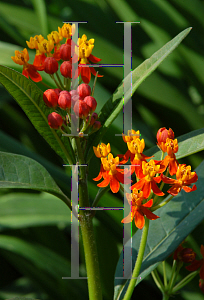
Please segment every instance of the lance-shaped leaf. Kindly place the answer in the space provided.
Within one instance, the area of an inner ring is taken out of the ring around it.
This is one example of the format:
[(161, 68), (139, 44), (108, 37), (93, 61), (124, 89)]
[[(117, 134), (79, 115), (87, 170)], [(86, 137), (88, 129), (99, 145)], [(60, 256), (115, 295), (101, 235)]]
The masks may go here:
[(45, 106), (43, 99), (43, 92), (39, 89), (35, 83), (25, 77), (25, 76), (14, 70), (4, 66), (0, 66), (0, 82), (8, 91), (14, 98), (24, 111), (34, 126), (50, 145), (54, 149), (56, 153), (62, 157), (65, 162), (69, 162), (71, 164), (75, 164), (75, 157), (70, 143), (67, 137), (63, 137), (61, 133), (50, 128), (48, 124), (47, 117), (51, 110)]
[(28, 158), (24, 156), (14, 154), (2, 152), (0, 152), (0, 188), (11, 188), (30, 189), (47, 192), (56, 196), (61, 199), (71, 208), (70, 201), (66, 195), (62, 192), (53, 179), (44, 167), (37, 162), (32, 159)]
[[(100, 141), (106, 132), (108, 128), (123, 109), (123, 104), (127, 103), (131, 97), (131, 92), (133, 94), (142, 82), (158, 67), (161, 63), (181, 42), (187, 35), (190, 32), (191, 28), (187, 28), (166, 44), (159, 50), (153, 54), (150, 58), (146, 60), (133, 71), (132, 74), (130, 73), (125, 80), (130, 83), (129, 85), (130, 87), (128, 91), (125, 94), (123, 100), (123, 82), (119, 85), (111, 98), (106, 102), (101, 111), (99, 115), (100, 121), (102, 125), (101, 129), (90, 137), (87, 147), (87, 151), (86, 155), (87, 161), (90, 159), (93, 154), (93, 151), (89, 151), (90, 149), (92, 150), (92, 146), (96, 146)], [(131, 82), (132, 84), (132, 92), (131, 90)]]
[[(204, 218), (204, 160), (196, 170), (198, 177), (198, 181), (196, 182), (197, 190), (191, 193), (187, 193), (182, 191), (165, 206), (157, 211), (155, 212), (160, 218), (150, 222), (148, 237), (140, 273), (137, 284), (142, 281), (145, 277), (170, 255), (172, 254), (179, 245), (196, 227)], [(115, 291), (114, 300), (122, 300), (130, 280), (125, 279), (115, 279)], [(132, 239), (132, 264), (134, 268), (138, 252), (141, 238), (142, 230), (138, 230)], [(123, 277), (123, 254), (122, 252), (116, 269), (115, 277)], [(129, 240), (127, 246), (131, 245)], [(131, 273), (127, 277), (131, 278)]]

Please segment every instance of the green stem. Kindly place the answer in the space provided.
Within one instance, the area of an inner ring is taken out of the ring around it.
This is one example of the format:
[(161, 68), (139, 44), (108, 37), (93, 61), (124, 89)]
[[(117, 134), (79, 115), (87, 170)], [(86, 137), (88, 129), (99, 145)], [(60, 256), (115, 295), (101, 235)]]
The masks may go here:
[(56, 73), (55, 73), (58, 80), (60, 87), (61, 85), (61, 90), (63, 90), (63, 84), (57, 71)]
[[(88, 212), (80, 209), (79, 218), (81, 231), (84, 249), (86, 266), (88, 280), (89, 300), (102, 300), (102, 291), (100, 277), (98, 257), (93, 225), (92, 221), (93, 215), (92, 217), (92, 212)], [(79, 165), (84, 165), (79, 167), (80, 168), (78, 184), (79, 192), (79, 207), (88, 207), (89, 205), (88, 189), (87, 178), (87, 173), (88, 166), (84, 166), (85, 164), (84, 156), (82, 151), (80, 138), (75, 137), (76, 147), (77, 148)]]
[(200, 270), (196, 270), (198, 271), (195, 271), (191, 273), (188, 275), (175, 286), (174, 287), (172, 290), (172, 294), (176, 293), (177, 292), (182, 288), (189, 282), (198, 274)]
[(93, 202), (92, 207), (96, 207), (101, 198), (110, 188), (109, 184), (107, 187), (103, 188), (99, 188), (98, 192)]
[(165, 261), (162, 262), (163, 270), (163, 274), (164, 284), (165, 288), (167, 286), (167, 282), (166, 271)]
[(162, 293), (164, 290), (164, 286), (162, 282), (156, 269), (152, 271), (151, 274), (157, 286), (160, 290)]
[(174, 196), (172, 195), (170, 198), (163, 202), (158, 205), (151, 208), (151, 211), (154, 211), (162, 207), (168, 203)]
[(136, 284), (137, 280), (137, 278), (139, 275), (143, 259), (145, 249), (147, 240), (149, 225), (149, 218), (148, 220), (145, 216), (145, 224), (143, 229), (141, 241), (137, 259), (132, 275), (133, 279), (130, 280), (128, 288), (124, 297), (123, 300), (130, 300)]

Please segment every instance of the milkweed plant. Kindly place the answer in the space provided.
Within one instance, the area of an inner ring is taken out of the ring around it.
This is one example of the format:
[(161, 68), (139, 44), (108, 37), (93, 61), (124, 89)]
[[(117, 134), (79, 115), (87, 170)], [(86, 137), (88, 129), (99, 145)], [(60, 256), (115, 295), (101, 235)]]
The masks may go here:
[[(0, 81), (23, 109), (34, 126), (61, 158), (65, 166), (72, 169), (72, 183), (77, 182), (77, 193), (76, 206), (74, 206), (73, 194), (65, 195), (51, 178), (44, 190), (54, 194), (66, 203), (68, 207), (72, 212), (72, 223), (75, 218), (79, 224), (81, 232), (85, 258), (89, 296), (89, 300), (99, 300), (103, 299), (97, 250), (94, 232), (93, 219), (97, 214), (98, 203), (106, 192), (117, 193), (122, 193), (124, 200), (128, 205), (129, 209), (124, 211), (124, 216), (121, 220), (125, 227), (129, 223), (136, 227), (136, 233), (130, 238), (134, 251), (130, 252), (130, 259), (133, 263), (128, 276), (124, 271), (128, 263), (125, 259), (124, 252), (127, 246), (124, 245), (116, 270), (114, 281), (115, 286), (114, 299), (131, 299), (132, 294), (138, 283), (151, 273), (155, 283), (161, 292), (165, 300), (174, 295), (175, 299), (177, 292), (197, 275), (200, 292), (204, 294), (204, 245), (200, 245), (200, 253), (195, 253), (193, 249), (186, 247), (184, 240), (203, 218), (203, 211), (199, 210), (199, 206), (203, 200), (203, 162), (196, 170), (192, 170), (191, 166), (184, 163), (179, 163), (179, 159), (196, 152), (195, 147), (203, 151), (198, 140), (194, 148), (193, 144), (196, 131), (177, 139), (176, 134), (171, 128), (159, 127), (156, 137), (156, 147), (145, 152), (145, 141), (142, 133), (136, 128), (131, 128), (117, 137), (119, 143), (125, 143), (127, 148), (126, 153), (112, 153), (111, 146), (111, 141), (107, 144), (101, 142), (108, 128), (129, 100), (129, 94), (123, 94), (123, 81), (118, 87), (112, 97), (105, 103), (99, 114), (95, 113), (97, 102), (94, 92), (97, 88), (97, 81), (102, 77), (97, 70), (97, 65), (102, 59), (93, 55), (95, 40), (85, 35), (75, 38), (76, 24), (66, 23), (56, 31), (52, 31), (46, 38), (41, 35), (37, 35), (26, 41), (29, 50), (16, 51), (11, 58), (15, 63), (22, 66), (22, 74), (5, 66), (0, 67), (1, 74)], [(181, 42), (192, 29), (188, 28), (179, 34), (129, 74), (126, 79), (131, 83), (132, 95), (137, 88)], [(100, 168), (97, 176), (92, 180), (99, 189), (94, 201), (90, 204), (87, 179), (89, 168), (94, 168), (91, 159), (94, 154), (100, 161)], [(18, 188), (18, 184), (21, 180), (20, 174), (14, 181), (2, 163), (0, 167), (5, 172), (1, 181), (12, 182), (8, 187)], [(20, 162), (21, 156), (1, 152), (1, 156), (6, 162), (11, 158), (16, 167), (16, 173), (20, 172)], [(29, 178), (45, 168), (27, 158), (32, 166), (29, 170)], [(42, 71), (49, 74), (56, 88), (53, 88), (44, 83), (41, 75)], [(171, 277), (167, 278), (165, 266), (165, 260), (172, 256), (172, 264)], [(178, 276), (181, 268), (186, 268), (188, 272), (187, 276), (182, 279)], [(157, 269), (159, 263), (163, 263), (163, 280)], [(29, 59), (29, 51), (36, 51), (33, 63)], [(42, 82), (45, 87), (43, 91), (34, 83)], [(177, 222), (170, 222), (174, 217), (174, 211), (177, 215)], [(27, 187), (33, 188), (32, 179)], [(91, 76), (94, 80), (94, 84), (90, 85)], [(165, 228), (165, 232), (161, 233), (160, 227)], [(181, 210), (181, 202), (186, 208)], [(38, 190), (39, 181), (34, 189)], [(192, 226), (187, 226), (195, 219)]]

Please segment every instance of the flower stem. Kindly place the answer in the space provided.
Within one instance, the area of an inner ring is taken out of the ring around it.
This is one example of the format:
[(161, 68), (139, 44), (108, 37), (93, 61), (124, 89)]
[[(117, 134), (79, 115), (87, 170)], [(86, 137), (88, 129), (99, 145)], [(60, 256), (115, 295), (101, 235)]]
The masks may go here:
[[(100, 277), (98, 257), (93, 225), (92, 220), (93, 217), (92, 212), (88, 212), (80, 209), (79, 218), (84, 250), (86, 266), (88, 280), (89, 300), (102, 300), (102, 291)], [(78, 159), (80, 167), (79, 178), (78, 182), (79, 194), (79, 207), (84, 207), (89, 206), (88, 186), (87, 182), (88, 166), (86, 167), (83, 152), (81, 146), (81, 142), (79, 137), (75, 137), (76, 146), (78, 155)]]
[(130, 300), (136, 284), (137, 280), (137, 278), (139, 275), (143, 259), (145, 249), (147, 240), (149, 225), (149, 219), (145, 218), (145, 224), (143, 229), (141, 241), (137, 259), (132, 275), (133, 279), (130, 280), (128, 288), (124, 297), (123, 300)]

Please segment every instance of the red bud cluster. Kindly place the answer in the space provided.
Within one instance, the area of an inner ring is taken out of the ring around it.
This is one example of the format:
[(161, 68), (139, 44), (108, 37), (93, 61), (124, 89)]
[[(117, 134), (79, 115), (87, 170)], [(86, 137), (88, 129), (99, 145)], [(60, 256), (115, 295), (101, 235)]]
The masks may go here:
[[(97, 102), (95, 98), (91, 96), (91, 87), (87, 84), (84, 83), (78, 86), (77, 90), (73, 90), (69, 91), (65, 90), (60, 90), (59, 88), (46, 90), (43, 95), (43, 99), (45, 103), (48, 107), (52, 108), (58, 112), (51, 113), (48, 117), (48, 122), (51, 128), (55, 129), (59, 129), (62, 125), (65, 126), (70, 126), (70, 123), (74, 116), (85, 121), (86, 127), (90, 129), (87, 130), (92, 130), (97, 131), (101, 126), (101, 122), (97, 121), (98, 115), (94, 112), (97, 106)], [(64, 61), (65, 64), (69, 63), (68, 61)], [(66, 117), (65, 112), (68, 113)], [(72, 115), (70, 114), (72, 109)]]

